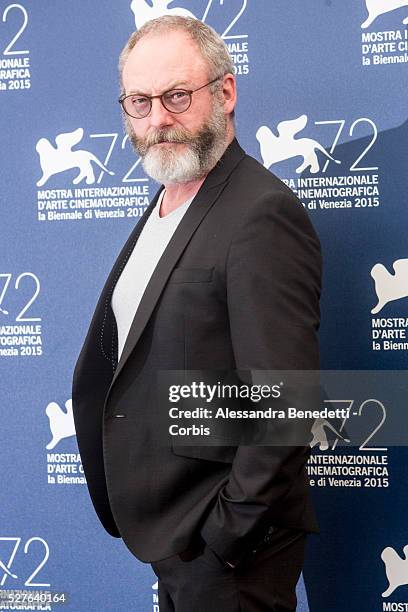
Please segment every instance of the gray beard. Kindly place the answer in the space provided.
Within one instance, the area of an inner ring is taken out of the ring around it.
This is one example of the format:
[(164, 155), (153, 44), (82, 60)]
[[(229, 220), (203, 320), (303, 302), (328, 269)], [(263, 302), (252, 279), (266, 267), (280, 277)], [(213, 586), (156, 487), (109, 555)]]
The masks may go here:
[[(183, 183), (198, 180), (209, 173), (224, 153), (227, 145), (227, 118), (220, 103), (215, 100), (213, 106), (213, 112), (211, 116), (197, 133), (193, 134), (181, 127), (160, 129), (144, 138), (137, 138), (129, 121), (125, 117), (125, 126), (130, 140), (136, 152), (141, 155), (143, 168), (147, 175), (159, 183), (167, 184), (176, 183)], [(176, 151), (177, 147), (166, 145), (158, 147), (153, 145), (165, 141), (187, 143), (183, 151)]]

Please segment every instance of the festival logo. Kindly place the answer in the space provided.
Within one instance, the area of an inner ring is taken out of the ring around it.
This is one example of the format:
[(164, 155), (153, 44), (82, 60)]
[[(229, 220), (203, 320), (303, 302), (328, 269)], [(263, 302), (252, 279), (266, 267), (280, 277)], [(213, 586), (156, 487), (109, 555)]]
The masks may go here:
[(29, 20), (28, 14), (26, 8), (20, 4), (13, 3), (6, 6), (1, 14), (2, 18), (0, 24), (1, 41), (7, 40), (3, 48), (0, 47), (0, 91), (15, 90), (28, 90), (31, 86), (30, 57), (30, 53), (29, 49), (25, 48), (24, 33), (27, 27)]
[(41, 316), (39, 316), (38, 307), (35, 303), (40, 293), (40, 281), (37, 275), (31, 272), (23, 272), (19, 274), (9, 272), (0, 274), (0, 357), (40, 357), (43, 353)]
[[(1, 587), (5, 586), (12, 578), (13, 586), (16, 579), (19, 586), (32, 587), (49, 587), (50, 583), (44, 581), (46, 569), (42, 570), (41, 575), (36, 576), (40, 569), (44, 567), (49, 556), (49, 548), (48, 544), (43, 538), (36, 536), (29, 538), (22, 547), (23, 542), (22, 538), (17, 536), (0, 536), (0, 574), (1, 578), (0, 583)], [(20, 556), (29, 555), (31, 546), (35, 542), (41, 544), (44, 550), (44, 558), (41, 559), (35, 572), (32, 572), (33, 567), (30, 567), (30, 574), (26, 575), (21, 571), (17, 574), (12, 568)], [(43, 582), (36, 582), (41, 579)]]
[(408, 545), (405, 545), (403, 549), (404, 558), (400, 557), (398, 553), (391, 547), (386, 547), (381, 554), (381, 558), (385, 566), (385, 571), (389, 584), (387, 589), (381, 594), (384, 598), (388, 597), (398, 588), (408, 584)]
[(72, 405), (72, 399), (70, 399), (65, 402), (65, 411), (55, 402), (50, 402), (47, 406), (45, 411), (47, 416), (48, 416), (50, 429), (52, 437), (51, 441), (47, 444), (46, 449), (51, 451), (62, 439), (76, 435), (73, 416)]
[[(371, 270), (371, 275), (374, 281), (374, 286), (377, 299), (377, 304), (372, 308), (371, 313), (375, 315), (379, 313), (386, 305), (402, 299), (408, 297), (408, 258), (395, 260), (392, 266), (394, 273), (390, 273), (382, 263), (376, 263)], [(408, 317), (398, 316), (392, 316), (388, 317), (372, 317), (372, 349), (377, 351), (381, 350), (388, 351), (403, 351), (408, 350), (407, 330), (408, 326)]]
[(60, 134), (55, 138), (56, 148), (45, 138), (41, 138), (36, 145), (36, 150), (39, 156), (41, 168), (43, 173), (37, 184), (38, 187), (43, 186), (51, 176), (72, 169), (78, 169), (79, 173), (73, 180), (74, 185), (85, 179), (87, 185), (95, 183), (95, 177), (92, 165), (92, 162), (105, 172), (111, 175), (115, 174), (107, 168), (95, 155), (86, 150), (77, 150), (73, 151), (72, 148), (82, 140), (84, 133), (83, 128), (78, 128), (72, 132)]
[[(384, 30), (375, 30), (365, 31), (361, 33), (362, 66), (371, 66), (391, 64), (404, 64), (408, 62), (408, 32), (407, 28), (403, 28), (393, 29), (386, 26)], [(366, 30), (376, 22), (383, 22), (382, 16), (390, 12), (406, 7), (406, 12), (400, 11), (403, 15), (408, 13), (408, 0), (365, 0), (368, 16), (361, 25), (362, 30)], [(408, 24), (408, 15), (402, 20), (402, 24)]]
[(306, 127), (308, 120), (307, 115), (302, 115), (295, 119), (280, 122), (277, 127), (277, 134), (276, 136), (268, 126), (261, 126), (256, 133), (256, 137), (259, 143), (261, 155), (264, 166), (268, 169), (273, 164), (299, 156), (303, 158), (303, 163), (296, 168), (296, 173), (300, 174), (308, 169), (314, 174), (320, 171), (320, 166), (316, 151), (320, 151), (327, 158), (339, 164), (342, 162), (333, 158), (324, 148), (320, 143), (313, 139), (309, 138), (295, 138), (296, 135)]
[[(384, 14), (398, 9), (404, 7), (408, 7), (408, 0), (365, 0), (366, 7), (368, 12), (368, 18), (360, 25), (363, 29), (367, 28), (380, 16)], [(403, 21), (404, 24), (408, 24), (408, 15)]]
[[(47, 452), (46, 459), (47, 483), (53, 485), (63, 485), (86, 484), (83, 468), (80, 455), (77, 450), (76, 438), (71, 442), (62, 444), (62, 449), (57, 452)], [(76, 433), (73, 415), (72, 404), (72, 399), (65, 400), (65, 410), (56, 402), (52, 401), (48, 403), (45, 409), (45, 413), (48, 418), (51, 439), (46, 445), (46, 450), (51, 451), (64, 440), (74, 437)], [(71, 447), (70, 452), (67, 452), (67, 448)]]
[(385, 394), (399, 384), (399, 380), (394, 384), (396, 377), (390, 379), (388, 371), (385, 386), (376, 371), (370, 373), (366, 372), (327, 371), (321, 374), (320, 385), (328, 399), (321, 398), (322, 406), (326, 414), (322, 413), (313, 423), (311, 430), (312, 439), (309, 444), (312, 450), (307, 465), (310, 486), (320, 488), (353, 488), (357, 489), (388, 488), (390, 478), (388, 456), (388, 447), (382, 444), (384, 442), (382, 428), (387, 416), (385, 403), (375, 398), (376, 389), (381, 388), (381, 393)]
[[(371, 153), (377, 139), (378, 133), (376, 124), (369, 118), (361, 117), (354, 120), (349, 127), (346, 119), (336, 119), (316, 121), (312, 122), (305, 113), (297, 117), (286, 119), (278, 123), (276, 128), (263, 124), (257, 130), (255, 136), (258, 142), (260, 155), (263, 165), (279, 176), (297, 195), (308, 210), (324, 210), (354, 208), (374, 208), (380, 205), (378, 166), (370, 165)], [(357, 143), (351, 158), (343, 159), (336, 153), (336, 149), (342, 139), (355, 138), (357, 134), (363, 136), (361, 147)], [(329, 140), (329, 146), (322, 145), (322, 137)]]
[[(140, 29), (147, 21), (166, 15), (177, 15), (199, 19), (215, 29), (225, 41), (234, 64), (235, 74), (240, 75), (245, 75), (249, 73), (249, 59), (248, 34), (241, 31), (240, 22), (247, 8), (248, 0), (235, 0), (227, 2), (223, 0), (208, 0), (205, 4), (199, 1), (191, 8), (191, 1), (187, 6), (174, 6), (176, 0), (132, 0), (130, 7), (133, 14), (136, 30)], [(178, 4), (187, 4), (181, 0)]]
[[(117, 132), (86, 134), (82, 126), (70, 131), (63, 131), (57, 134), (55, 138), (43, 136), (37, 140), (35, 147), (38, 156), (41, 175), (37, 181), (37, 217), (39, 221), (82, 221), (120, 218), (141, 217), (150, 202), (149, 180), (143, 172), (140, 157), (136, 155), (129, 141), (128, 135), (121, 135)], [(74, 149), (81, 142), (81, 148)]]
[[(67, 603), (67, 593), (51, 591), (47, 565), (50, 557), (50, 547), (44, 538), (37, 536), (30, 537), (25, 541), (21, 536), (0, 536), (0, 610), (24, 610), (51, 611), (55, 609), (53, 605)], [(15, 564), (19, 568), (18, 573), (14, 569)]]
[(371, 270), (371, 275), (375, 283), (375, 290), (377, 295), (378, 301), (377, 305), (371, 310), (372, 315), (380, 312), (385, 305), (392, 301), (408, 297), (408, 259), (398, 259), (393, 264), (394, 275), (390, 273), (383, 264), (379, 263), (375, 264)]

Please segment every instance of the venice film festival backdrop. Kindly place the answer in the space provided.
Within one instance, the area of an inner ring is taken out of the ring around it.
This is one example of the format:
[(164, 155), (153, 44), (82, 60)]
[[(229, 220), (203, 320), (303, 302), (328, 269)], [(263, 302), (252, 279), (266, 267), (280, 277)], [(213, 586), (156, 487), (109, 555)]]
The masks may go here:
[[(323, 370), (403, 371), (407, 368), (408, 280), (407, 144), (408, 128), (408, 2), (404, 0), (164, 0), (20, 0), (0, 0), (1, 196), (0, 342), (1, 398), (0, 609), (7, 609), (6, 592), (12, 589), (54, 595), (50, 604), (32, 608), (26, 599), (20, 609), (70, 610), (77, 612), (128, 610), (158, 612), (157, 581), (150, 567), (134, 559), (121, 540), (110, 538), (101, 527), (91, 505), (81, 469), (71, 413), (71, 374), (98, 296), (112, 263), (158, 186), (146, 176), (123, 131), (118, 95), (117, 56), (132, 31), (159, 14), (191, 14), (212, 26), (224, 37), (234, 61), (238, 84), (237, 131), (242, 147), (296, 190), (321, 238), (324, 260), (321, 338)], [(322, 533), (310, 538), (307, 564), (298, 585), (299, 610), (317, 612), (408, 610), (407, 452), (404, 445), (379, 445), (377, 435), (391, 408), (374, 401), (369, 388), (356, 407), (356, 417), (365, 423), (365, 436), (349, 446), (323, 440), (314, 446), (308, 469)], [(65, 166), (58, 165), (57, 156), (64, 155)]]

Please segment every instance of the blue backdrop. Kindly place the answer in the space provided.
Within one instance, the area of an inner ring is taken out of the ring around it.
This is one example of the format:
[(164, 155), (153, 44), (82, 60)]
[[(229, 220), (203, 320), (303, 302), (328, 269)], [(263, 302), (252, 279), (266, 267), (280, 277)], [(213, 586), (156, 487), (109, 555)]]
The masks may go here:
[[(166, 13), (191, 14), (206, 21), (224, 37), (234, 60), (238, 80), (237, 135), (242, 146), (297, 191), (321, 238), (324, 258), (321, 340), (323, 369), (405, 370), (408, 364), (407, 122), (408, 6), (407, 0), (317, 0), (307, 3), (296, 0), (117, 0), (23, 1), (0, 0), (1, 254), (0, 274), (1, 452), (0, 553), (0, 609), (10, 609), (13, 593), (22, 609), (69, 610), (77, 612), (130, 610), (158, 612), (156, 579), (150, 567), (135, 560), (120, 540), (110, 538), (98, 523), (86, 489), (77, 448), (70, 403), (72, 371), (102, 285), (120, 248), (159, 186), (146, 177), (124, 133), (118, 102), (117, 58), (130, 33), (148, 19)], [(349, 446), (317, 444), (309, 467), (322, 533), (310, 539), (307, 563), (299, 588), (299, 610), (322, 612), (408, 610), (408, 566), (403, 549), (408, 545), (406, 463), (406, 448), (377, 448), (373, 437), (368, 451), (362, 439)], [(368, 479), (361, 460), (383, 468)]]

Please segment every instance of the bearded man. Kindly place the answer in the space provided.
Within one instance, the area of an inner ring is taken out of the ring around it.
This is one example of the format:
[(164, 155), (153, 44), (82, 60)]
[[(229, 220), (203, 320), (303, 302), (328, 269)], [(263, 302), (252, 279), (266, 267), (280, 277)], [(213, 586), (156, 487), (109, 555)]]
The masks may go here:
[(160, 611), (192, 612), (287, 611), (296, 609), (295, 587), (302, 568), (307, 533), (319, 530), (310, 501), (305, 465), (310, 451), (307, 446), (286, 447), (246, 444), (201, 445), (161, 444), (156, 433), (161, 409), (157, 399), (157, 376), (161, 371), (313, 370), (319, 367), (318, 341), (320, 278), (321, 269), (319, 242), (304, 209), (291, 190), (240, 147), (235, 136), (236, 82), (232, 63), (224, 42), (210, 27), (192, 18), (166, 16), (148, 22), (130, 37), (120, 57), (121, 101), (127, 132), (142, 160), (145, 172), (162, 185), (118, 256), (104, 287), (74, 372), (73, 407), (79, 448), (92, 501), (102, 524), (111, 536), (120, 537), (139, 560), (150, 563), (158, 577)]

